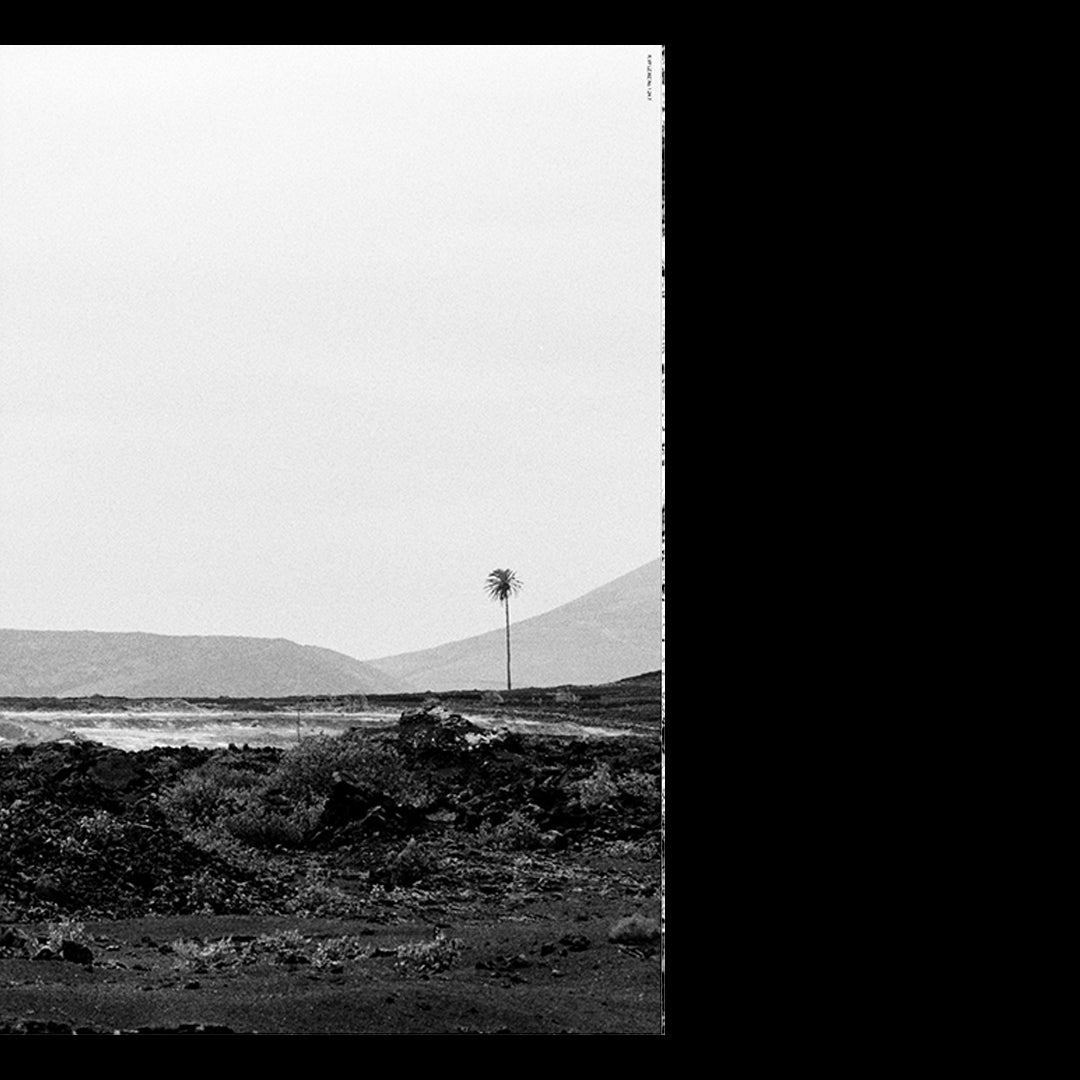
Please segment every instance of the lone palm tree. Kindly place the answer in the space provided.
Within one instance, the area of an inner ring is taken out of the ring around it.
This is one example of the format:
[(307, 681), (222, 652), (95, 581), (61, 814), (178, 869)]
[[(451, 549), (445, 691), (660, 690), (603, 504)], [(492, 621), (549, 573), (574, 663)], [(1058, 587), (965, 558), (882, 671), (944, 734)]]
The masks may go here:
[(511, 658), (510, 635), (510, 596), (519, 592), (523, 584), (516, 576), (513, 570), (506, 569), (496, 569), (489, 574), (485, 583), (485, 588), (491, 598), (502, 603), (505, 607), (506, 629), (507, 675), (507, 690), (511, 690)]

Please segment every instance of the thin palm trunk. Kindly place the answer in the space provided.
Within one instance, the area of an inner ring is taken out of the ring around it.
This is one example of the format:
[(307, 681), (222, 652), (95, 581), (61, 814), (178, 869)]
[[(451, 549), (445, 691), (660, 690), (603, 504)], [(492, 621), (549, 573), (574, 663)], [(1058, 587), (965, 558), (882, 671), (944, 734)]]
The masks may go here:
[(496, 569), (489, 574), (484, 586), (491, 599), (497, 600), (505, 605), (506, 640), (507, 688), (508, 692), (512, 688), (511, 669), (510, 610), (510, 596), (520, 590), (522, 584), (516, 577), (514, 571), (507, 569)]
[(507, 690), (511, 691), (511, 658), (509, 597), (507, 596), (504, 601), (506, 610), (506, 637), (507, 659)]

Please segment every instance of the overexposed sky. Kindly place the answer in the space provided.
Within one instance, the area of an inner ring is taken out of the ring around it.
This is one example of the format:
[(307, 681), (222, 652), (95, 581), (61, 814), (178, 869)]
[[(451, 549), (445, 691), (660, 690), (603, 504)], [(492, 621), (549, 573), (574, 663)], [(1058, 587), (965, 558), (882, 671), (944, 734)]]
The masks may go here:
[(0, 627), (83, 629), (283, 637), (368, 658), (434, 645), (501, 626), (501, 613), (482, 591), (489, 570), (509, 566), (526, 582), (512, 615), (535, 616), (660, 555), (660, 46), (0, 45)]

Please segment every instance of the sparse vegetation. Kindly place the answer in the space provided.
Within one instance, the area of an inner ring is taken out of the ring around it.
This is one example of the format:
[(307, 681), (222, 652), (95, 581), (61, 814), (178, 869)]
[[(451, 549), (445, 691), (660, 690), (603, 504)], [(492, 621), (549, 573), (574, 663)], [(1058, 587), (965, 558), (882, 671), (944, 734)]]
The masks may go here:
[(657, 920), (636, 914), (621, 918), (610, 928), (608, 935), (609, 940), (614, 943), (639, 946), (656, 944), (660, 939), (660, 925)]
[(321, 941), (315, 947), (311, 955), (311, 962), (317, 968), (337, 968), (345, 963), (369, 959), (373, 948), (362, 939), (354, 936), (342, 936)]
[(428, 845), (418, 844), (416, 838), (411, 838), (403, 849), (388, 857), (379, 878), (384, 883), (392, 887), (413, 885), (419, 882), (434, 870), (438, 864), (437, 857)]
[(192, 841), (207, 849), (225, 850), (228, 838), (255, 848), (299, 848), (311, 841), (334, 786), (343, 781), (373, 797), (382, 796), (411, 805), (423, 805), (427, 796), (423, 782), (411, 774), (404, 760), (392, 745), (346, 736), (314, 735), (284, 753), (271, 768), (246, 769), (215, 759), (184, 775), (180, 781), (163, 792), (158, 803), (168, 819)]
[(610, 766), (606, 761), (599, 764), (590, 776), (575, 783), (576, 801), (584, 809), (593, 810), (610, 805), (618, 797), (619, 789), (612, 779)]
[[(159, 749), (127, 754), (88, 742), (0, 749), (0, 965), (13, 1005), (0, 1031), (37, 1031), (43, 996), (74, 1029), (86, 1015), (117, 1026), (151, 1020), (206, 1031), (223, 1020), (263, 1031), (475, 1031), (646, 1030), (659, 1006), (654, 907), (658, 905), (659, 756), (656, 743), (641, 739), (584, 740), (468, 729), (453, 718), (460, 699), (445, 695), (446, 704), (407, 724), (333, 737), (311, 734), (296, 748)], [(424, 1011), (444, 985), (470, 1007), (452, 1018)], [(615, 1007), (596, 996), (599, 985), (622, 988)], [(550, 707), (555, 692), (534, 694)]]
[(86, 944), (88, 940), (84, 922), (66, 917), (49, 923), (47, 929), (47, 945), (52, 952), (59, 954), (65, 941), (80, 944)]
[(480, 846), (503, 851), (529, 851), (542, 847), (543, 839), (541, 831), (535, 820), (525, 811), (514, 810), (505, 821), (493, 827), (486, 825), (482, 827), (477, 836), (477, 840)]
[(170, 949), (178, 969), (197, 973), (264, 962), (282, 965), (299, 965), (310, 964), (319, 969), (335, 967), (343, 963), (369, 958), (372, 948), (360, 937), (348, 935), (320, 940), (296, 930), (284, 930), (258, 936), (253, 939), (236, 940), (233, 936), (207, 941), (182, 939), (171, 942)]
[(439, 936), (429, 941), (413, 942), (401, 945), (397, 950), (397, 968), (410, 974), (429, 974), (443, 971), (453, 966), (459, 959), (463, 944), (461, 940)]

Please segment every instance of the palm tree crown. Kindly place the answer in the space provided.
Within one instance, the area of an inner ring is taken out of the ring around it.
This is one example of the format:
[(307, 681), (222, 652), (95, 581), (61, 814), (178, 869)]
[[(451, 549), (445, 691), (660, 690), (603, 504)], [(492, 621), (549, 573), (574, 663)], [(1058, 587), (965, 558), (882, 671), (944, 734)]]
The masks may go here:
[(485, 589), (493, 600), (505, 602), (509, 596), (519, 592), (523, 584), (516, 576), (514, 571), (509, 569), (496, 569), (491, 572), (485, 582)]
[(506, 619), (507, 681), (507, 691), (511, 689), (510, 609), (510, 596), (519, 592), (523, 584), (516, 576), (514, 571), (509, 569), (495, 569), (488, 576), (485, 582), (485, 588), (491, 598), (504, 604)]

